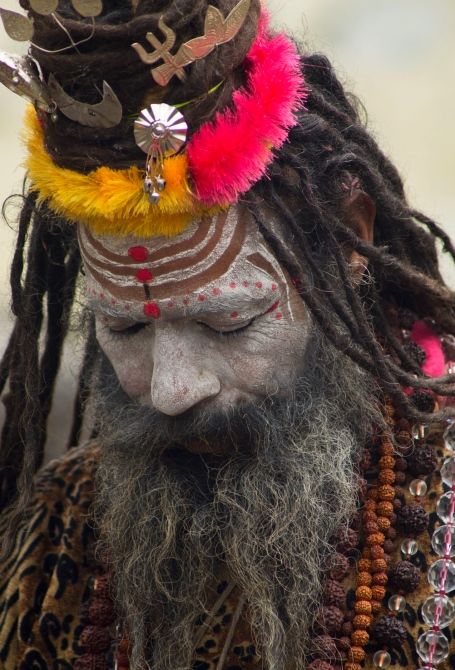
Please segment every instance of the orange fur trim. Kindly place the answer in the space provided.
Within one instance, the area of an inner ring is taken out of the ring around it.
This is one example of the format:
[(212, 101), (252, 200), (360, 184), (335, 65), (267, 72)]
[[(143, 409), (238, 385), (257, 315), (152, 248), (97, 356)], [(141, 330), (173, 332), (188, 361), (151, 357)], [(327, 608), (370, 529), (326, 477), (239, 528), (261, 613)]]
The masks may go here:
[(74, 222), (82, 222), (96, 233), (119, 236), (133, 235), (137, 237), (174, 236), (183, 231), (190, 222), (204, 215), (220, 212), (221, 206), (208, 208), (197, 202), (192, 194), (187, 180), (188, 168), (187, 158), (184, 153), (165, 160), (164, 175), (167, 185), (158, 204), (152, 206), (143, 190), (143, 172), (135, 166), (125, 170), (117, 170), (101, 167), (87, 174), (59, 167), (53, 161), (45, 149), (43, 130), (33, 107), (29, 107), (26, 115), (25, 126), (25, 139), (29, 153), (25, 163), (32, 190), (39, 192), (39, 202), (48, 201), (50, 208), (55, 212)]

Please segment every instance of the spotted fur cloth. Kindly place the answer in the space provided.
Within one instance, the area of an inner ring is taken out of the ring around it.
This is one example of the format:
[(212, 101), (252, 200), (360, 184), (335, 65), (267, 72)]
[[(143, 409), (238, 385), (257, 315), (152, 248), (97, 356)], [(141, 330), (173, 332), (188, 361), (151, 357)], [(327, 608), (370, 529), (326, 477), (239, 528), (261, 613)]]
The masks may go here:
[[(80, 639), (82, 629), (81, 610), (90, 597), (94, 579), (100, 568), (93, 560), (91, 548), (93, 538), (88, 516), (93, 496), (93, 479), (99, 448), (92, 444), (76, 449), (43, 469), (37, 479), (36, 493), (29, 517), (18, 530), (14, 553), (0, 569), (0, 670), (72, 670), (76, 661), (84, 652)], [(426, 576), (422, 574), (420, 588), (408, 597), (404, 616), (408, 632), (407, 641), (403, 648), (393, 651), (392, 668), (412, 670), (420, 666), (413, 642), (425, 630), (419, 606), (431, 592)], [(195, 652), (193, 670), (214, 670), (228, 632), (239, 594), (235, 589), (219, 611), (209, 630)], [(237, 628), (224, 666), (225, 670), (236, 670), (261, 667), (261, 661), (255, 648), (246, 622), (241, 620)], [(431, 553), (429, 537), (436, 523), (435, 500), (439, 493), (439, 476), (432, 477), (434, 487), (424, 499), (430, 513), (429, 535), (419, 539), (420, 552), (415, 558), (424, 574), (435, 559)], [(444, 632), (451, 642), (451, 653), (446, 663), (439, 665), (438, 670), (455, 669), (455, 630)], [(352, 600), (353, 592), (347, 583), (347, 599)], [(369, 652), (366, 668), (372, 670), (373, 666)]]

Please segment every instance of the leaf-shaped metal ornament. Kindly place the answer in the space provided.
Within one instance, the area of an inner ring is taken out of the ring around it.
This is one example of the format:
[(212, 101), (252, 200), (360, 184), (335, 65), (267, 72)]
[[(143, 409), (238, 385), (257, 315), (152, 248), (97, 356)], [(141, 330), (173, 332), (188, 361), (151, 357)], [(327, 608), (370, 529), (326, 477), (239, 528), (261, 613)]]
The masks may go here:
[(86, 18), (99, 16), (102, 12), (103, 6), (102, 0), (71, 0), (73, 6), (76, 11), (82, 16)]
[(109, 128), (117, 126), (121, 122), (123, 112), (121, 103), (111, 87), (103, 80), (103, 97), (100, 102), (92, 105), (78, 101), (65, 92), (61, 85), (57, 81), (54, 75), (50, 74), (48, 81), (48, 86), (53, 100), (61, 112), (68, 118), (86, 127), (101, 128)]
[(49, 15), (55, 12), (58, 8), (59, 0), (29, 0), (31, 9), (37, 13), (44, 15)]
[(217, 35), (221, 35), (223, 31), (224, 18), (222, 14), (219, 9), (211, 5), (208, 5), (205, 21), (205, 29), (204, 27), (205, 36), (210, 36), (216, 42)]
[(41, 109), (49, 113), (53, 110), (54, 106), (46, 86), (40, 79), (37, 71), (32, 60), (28, 57), (20, 57), (0, 51), (0, 82), (13, 92), (29, 101)]
[[(217, 46), (228, 42), (235, 37), (241, 28), (248, 14), (251, 4), (251, 0), (241, 0), (231, 11), (225, 20), (223, 18), (220, 28), (220, 32), (217, 36)], [(217, 13), (219, 10), (211, 6)]]
[(10, 38), (16, 41), (29, 41), (32, 39), (34, 30), (32, 21), (27, 17), (23, 15), (6, 9), (0, 8), (0, 15), (6, 32)]

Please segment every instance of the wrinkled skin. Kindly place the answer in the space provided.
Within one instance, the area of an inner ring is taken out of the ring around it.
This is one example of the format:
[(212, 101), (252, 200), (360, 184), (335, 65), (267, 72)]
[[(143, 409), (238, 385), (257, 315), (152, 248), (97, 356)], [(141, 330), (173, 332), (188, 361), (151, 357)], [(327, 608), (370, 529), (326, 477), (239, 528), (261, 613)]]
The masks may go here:
[[(291, 280), (282, 270), (270, 252), (251, 218), (244, 210), (232, 207), (223, 226), (224, 236), (213, 249), (211, 242), (217, 235), (216, 218), (211, 222), (201, 246), (194, 238), (199, 226), (175, 238), (157, 238), (146, 240), (89, 236), (81, 229), (80, 238), (86, 269), (88, 297), (95, 315), (98, 341), (111, 363), (127, 396), (170, 416), (176, 416), (198, 406), (219, 409), (254, 402), (269, 396), (282, 396), (300, 374), (309, 328), (308, 314)], [(165, 257), (154, 262), (153, 258), (131, 265), (131, 247), (145, 249), (152, 255)], [(96, 271), (100, 263), (113, 263), (112, 252), (116, 254), (114, 281), (110, 281)], [(153, 278), (142, 284), (136, 277), (138, 268)], [(229, 266), (225, 272), (221, 262), (227, 251)], [(152, 316), (144, 313), (145, 305), (151, 305), (155, 311)], [(157, 276), (164, 267), (167, 272), (161, 277)], [(183, 252), (178, 250), (182, 244), (187, 246)]]

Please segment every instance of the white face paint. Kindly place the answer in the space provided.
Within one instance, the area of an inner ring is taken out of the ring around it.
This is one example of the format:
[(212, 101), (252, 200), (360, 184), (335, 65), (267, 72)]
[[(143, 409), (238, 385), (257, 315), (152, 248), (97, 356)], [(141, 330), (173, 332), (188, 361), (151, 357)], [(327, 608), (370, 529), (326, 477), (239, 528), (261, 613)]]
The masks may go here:
[(132, 398), (174, 417), (199, 405), (218, 409), (260, 399), (273, 394), (285, 395), (297, 376), (302, 373), (302, 362), (308, 336), (309, 320), (305, 307), (292, 283), (268, 248), (247, 211), (233, 206), (228, 213), (199, 222), (177, 237), (143, 239), (96, 236), (79, 226), (79, 240), (85, 267), (88, 302), (95, 314), (98, 341), (112, 365), (125, 392)]

